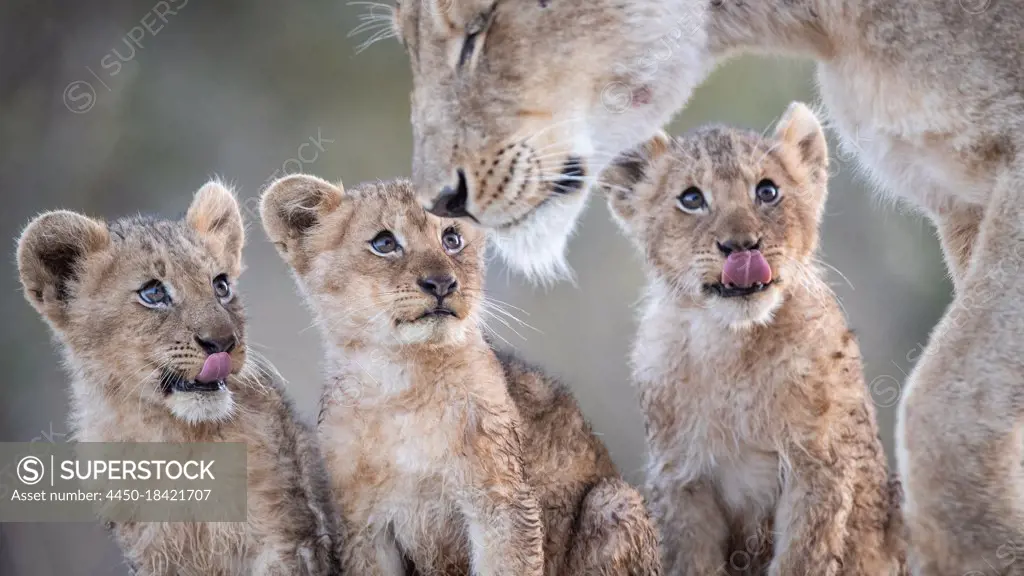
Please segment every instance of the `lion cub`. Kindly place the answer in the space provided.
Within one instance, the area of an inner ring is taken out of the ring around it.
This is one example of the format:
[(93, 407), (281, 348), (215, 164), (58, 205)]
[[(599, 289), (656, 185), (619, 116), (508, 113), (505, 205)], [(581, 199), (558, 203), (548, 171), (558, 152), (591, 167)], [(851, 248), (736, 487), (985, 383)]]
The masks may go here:
[(871, 399), (864, 383), (858, 346), (813, 260), (827, 188), (827, 145), (819, 122), (807, 107), (795, 102), (770, 137), (716, 126), (673, 141), (662, 135), (617, 160), (605, 175), (610, 207), (624, 231), (644, 251), (649, 280), (633, 357), (635, 377), (647, 423), (649, 451), (648, 484), (651, 506), (662, 533), (665, 566), (669, 574), (766, 573), (774, 576), (839, 574), (877, 576), (901, 570), (896, 485), (890, 486)]
[(199, 189), (183, 222), (132, 217), (107, 223), (68, 211), (49, 212), (33, 219), (20, 238), (16, 257), (25, 296), (48, 322), (61, 344), (71, 378), (71, 423), (76, 441), (90, 442), (243, 442), (247, 444), (247, 523), (118, 523), (111, 527), (134, 573), (147, 576), (340, 575), (334, 520), (323, 463), (309, 430), (298, 421), (271, 366), (254, 358), (246, 347), (244, 313), (234, 285), (242, 270), (243, 224), (234, 195), (219, 183), (212, 182)]
[(592, 432), (569, 392), (537, 370), (495, 352), (484, 339), (481, 325), (484, 237), (472, 228), (428, 214), (416, 201), (413, 187), (405, 180), (367, 184), (350, 191), (304, 174), (277, 180), (265, 194), (260, 207), (265, 230), (291, 268), (321, 328), (325, 342), (328, 381), (322, 398), (319, 431), (336, 499), (347, 527), (343, 564), (351, 575), (400, 575), (410, 562), (418, 574), (537, 575), (647, 575), (660, 573), (656, 535), (640, 494), (620, 479), (605, 448)]

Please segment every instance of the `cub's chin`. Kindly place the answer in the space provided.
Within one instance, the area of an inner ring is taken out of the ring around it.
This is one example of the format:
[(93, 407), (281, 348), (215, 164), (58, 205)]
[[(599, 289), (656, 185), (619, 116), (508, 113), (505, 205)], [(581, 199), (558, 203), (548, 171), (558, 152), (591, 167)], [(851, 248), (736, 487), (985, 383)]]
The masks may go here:
[(176, 371), (166, 370), (161, 378), (160, 387), (164, 397), (164, 403), (175, 417), (190, 425), (205, 422), (218, 422), (230, 419), (234, 413), (235, 405), (232, 394), (225, 379), (207, 382), (201, 382), (189, 379)]
[(766, 325), (771, 322), (776, 311), (783, 301), (782, 289), (773, 282), (766, 285), (748, 289), (736, 289), (716, 284), (705, 285), (706, 304), (709, 312), (724, 324), (734, 331), (742, 331), (757, 325)]
[(206, 422), (218, 422), (229, 420), (234, 414), (235, 404), (230, 390), (225, 387), (214, 391), (197, 391), (185, 392), (177, 391), (172, 393), (164, 399), (165, 404), (176, 418), (190, 425)]
[(427, 311), (415, 318), (397, 323), (396, 328), (396, 339), (401, 345), (418, 344), (425, 344), (448, 345), (459, 344), (465, 341), (468, 331), (468, 322), (451, 311), (446, 309)]
[(165, 389), (164, 403), (174, 416), (187, 424), (192, 425), (205, 422), (220, 422), (230, 419), (234, 413), (235, 405), (232, 393), (224, 380), (206, 384), (182, 381), (182, 383)]

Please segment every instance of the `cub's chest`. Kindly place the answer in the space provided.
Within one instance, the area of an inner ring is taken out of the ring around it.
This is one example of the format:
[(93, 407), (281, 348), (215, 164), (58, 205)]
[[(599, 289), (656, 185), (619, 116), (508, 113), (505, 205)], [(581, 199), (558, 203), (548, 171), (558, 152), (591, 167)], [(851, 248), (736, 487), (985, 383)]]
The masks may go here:
[(452, 456), (457, 452), (464, 437), (465, 417), (455, 405), (426, 410), (392, 409), (382, 406), (372, 408), (358, 407), (336, 411), (320, 425), (321, 440), (330, 444), (337, 452), (348, 455), (363, 466), (385, 468), (397, 475), (419, 475), (433, 473), (452, 464)]
[(761, 519), (773, 512), (780, 497), (783, 479), (780, 460), (777, 453), (758, 450), (748, 447), (742, 447), (727, 458), (718, 460), (713, 464), (707, 477), (711, 480), (727, 513), (741, 525), (748, 524), (759, 524)]
[(733, 446), (738, 437), (753, 442), (764, 428), (763, 423), (773, 411), (777, 382), (784, 379), (785, 365), (766, 359), (763, 363), (730, 342), (719, 342), (721, 338), (700, 333), (700, 328), (692, 328), (671, 333), (647, 334), (642, 330), (633, 354), (634, 376), (640, 391), (645, 410), (654, 411), (671, 410), (672, 416), (670, 424), (680, 437), (708, 444), (722, 442)]
[(701, 325), (676, 325), (673, 330), (656, 333), (656, 327), (649, 327), (634, 352), (635, 375), (647, 421), (652, 473), (672, 477), (683, 483), (705, 480), (711, 482), (731, 516), (746, 518), (750, 514), (760, 517), (763, 512), (772, 508), (777, 500), (780, 485), (778, 448), (779, 430), (778, 389), (783, 385), (791, 368), (788, 363), (774, 361), (769, 357), (754, 362), (733, 340), (735, 335), (703, 330)]
[(171, 566), (182, 576), (204, 576), (212, 574), (238, 574), (249, 573), (253, 567), (257, 541), (247, 523), (146, 523), (140, 524), (115, 525), (115, 530), (122, 541), (127, 555), (142, 573), (164, 574)]
[[(692, 371), (686, 380), (665, 381), (663, 385), (677, 387), (667, 395), (675, 396), (674, 415), (664, 430), (659, 431), (660, 442), (652, 442), (651, 453), (659, 452), (666, 462), (678, 462), (680, 476), (692, 480), (703, 477), (721, 479), (723, 494), (737, 493), (736, 502), (748, 497), (738, 495), (750, 492), (761, 493), (774, 487), (777, 476), (779, 439), (778, 411), (773, 409), (774, 395), (767, 384), (756, 380), (720, 379), (699, 380)], [(648, 410), (657, 410), (652, 403)]]
[(404, 502), (389, 502), (382, 509), (387, 511), (370, 522), (379, 523), (386, 518), (389, 526), (399, 546), (412, 560), (421, 574), (469, 574), (469, 543), (465, 518), (451, 494), (444, 490), (444, 486), (437, 486), (428, 493), (421, 493), (422, 497)]
[(343, 419), (345, 425), (335, 430), (336, 437), (343, 438), (337, 446), (331, 472), (342, 486), (340, 492), (349, 503), (346, 507), (360, 522), (377, 530), (390, 532), (400, 547), (423, 574), (468, 573), (468, 568), (450, 570), (449, 565), (468, 566), (468, 551), (464, 518), (458, 504), (461, 494), (460, 479), (466, 475), (459, 455), (465, 434), (464, 410), (449, 406), (426, 410), (356, 410)]

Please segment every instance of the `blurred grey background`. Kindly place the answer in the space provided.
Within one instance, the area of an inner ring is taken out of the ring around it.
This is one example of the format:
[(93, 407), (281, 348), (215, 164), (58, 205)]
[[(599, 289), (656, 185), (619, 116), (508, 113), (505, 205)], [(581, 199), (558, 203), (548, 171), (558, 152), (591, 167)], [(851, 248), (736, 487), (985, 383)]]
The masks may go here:
[[(177, 216), (186, 209), (192, 192), (214, 174), (233, 181), (249, 209), (248, 269), (240, 284), (251, 318), (249, 335), (290, 381), (292, 393), (307, 416), (312, 413), (320, 385), (318, 337), (284, 267), (264, 237), (252, 209), (263, 186), (285, 172), (304, 171), (348, 183), (409, 174), (411, 146), (408, 101), (410, 81), (405, 54), (393, 39), (356, 54), (356, 48), (367, 36), (347, 37), (367, 8), (335, 0), (249, 2), (244, 0), (138, 2), (126, 0), (57, 1), (6, 0), (0, 7), (0, 229), (6, 268), (0, 276), (0, 353), (0, 441), (63, 441), (66, 431), (66, 381), (45, 325), (20, 295), (13, 256), (16, 236), (29, 218), (43, 210), (63, 208), (109, 218), (140, 212)], [(495, 326), (524, 357), (567, 381), (628, 479), (639, 482), (644, 456), (641, 419), (629, 381), (627, 360), (634, 329), (634, 306), (643, 280), (637, 256), (609, 219), (602, 202), (593, 202), (570, 250), (577, 283), (537, 289), (493, 261), (487, 286), (494, 297), (524, 309), (521, 318), (537, 329), (519, 329), (524, 338)], [(823, 259), (836, 269), (829, 278), (859, 336), (886, 443), (891, 449), (893, 409), (904, 379), (951, 294), (932, 229), (924, 221), (882, 204), (858, 175), (851, 155), (833, 150), (833, 179), (824, 228)], [(812, 66), (806, 62), (742, 58), (717, 71), (668, 130), (674, 134), (710, 120), (766, 130), (792, 100), (814, 101)], [(117, 551), (100, 526), (87, 524), (0, 524), (0, 576), (25, 576), (126, 574)]]

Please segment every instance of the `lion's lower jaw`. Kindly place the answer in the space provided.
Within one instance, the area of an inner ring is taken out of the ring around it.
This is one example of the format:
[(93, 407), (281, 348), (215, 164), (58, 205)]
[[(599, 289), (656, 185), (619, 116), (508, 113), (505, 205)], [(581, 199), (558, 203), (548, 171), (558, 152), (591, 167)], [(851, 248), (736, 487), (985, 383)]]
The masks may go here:
[(400, 327), (383, 342), (387, 345), (395, 343), (401, 346), (416, 345), (420, 344), (445, 346), (446, 345), (459, 345), (467, 340), (474, 327), (474, 322), (457, 321), (453, 319), (423, 321), (404, 325)]
[(205, 422), (222, 422), (230, 419), (235, 414), (235, 404), (231, 391), (226, 389), (213, 392), (174, 392), (165, 401), (172, 414), (177, 418), (189, 425), (193, 425)]
[(528, 216), (526, 220), (510, 228), (491, 231), (489, 238), (504, 261), (512, 268), (522, 273), (530, 280), (536, 283), (548, 284), (564, 280), (573, 281), (573, 274), (566, 259), (567, 243), (585, 206), (588, 191), (584, 190), (569, 196), (551, 199)]
[(769, 324), (773, 319), (776, 312), (783, 301), (783, 296), (778, 289), (771, 289), (748, 299), (717, 299), (709, 308), (709, 312), (721, 322), (734, 332), (739, 332), (747, 330), (755, 326)]

